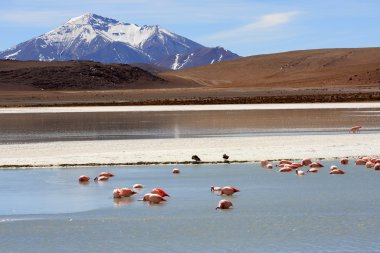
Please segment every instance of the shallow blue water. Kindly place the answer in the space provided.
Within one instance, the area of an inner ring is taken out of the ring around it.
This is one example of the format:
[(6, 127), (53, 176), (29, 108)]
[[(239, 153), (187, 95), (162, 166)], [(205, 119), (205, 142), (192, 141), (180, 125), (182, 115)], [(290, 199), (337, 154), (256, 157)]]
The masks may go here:
[[(181, 169), (181, 175), (171, 175), (172, 166), (158, 166), (110, 167), (19, 170), (0, 171), (0, 252), (111, 252), (334, 252), (380, 252), (380, 205), (379, 172), (352, 165), (343, 167), (348, 173), (344, 175), (329, 175), (327, 168), (320, 169), (320, 173), (300, 177), (290, 173), (278, 173), (260, 168), (258, 164), (227, 164), (223, 165), (199, 165), (175, 166)], [(222, 197), (210, 192), (210, 185), (220, 186), (233, 185), (242, 191), (229, 198), (235, 205), (232, 210), (216, 211), (215, 206)], [(171, 196), (164, 205), (151, 205), (137, 200), (146, 192), (155, 187), (163, 187)], [(131, 187), (136, 182), (146, 186), (139, 194), (127, 200), (115, 202), (112, 197), (112, 189), (119, 187)], [(108, 182), (80, 185), (77, 181), (78, 175), (87, 174), (92, 177), (105, 169), (117, 175)], [(323, 161), (327, 167), (338, 161)]]

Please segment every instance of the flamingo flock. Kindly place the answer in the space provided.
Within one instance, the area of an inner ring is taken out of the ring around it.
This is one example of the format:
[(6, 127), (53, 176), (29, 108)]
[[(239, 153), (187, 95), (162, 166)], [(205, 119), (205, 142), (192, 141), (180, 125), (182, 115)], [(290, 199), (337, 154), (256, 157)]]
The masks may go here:
[[(275, 167), (279, 167), (278, 172), (290, 172), (294, 171), (297, 176), (303, 176), (310, 173), (318, 173), (320, 169), (326, 167), (318, 161), (313, 161), (309, 157), (298, 162), (287, 160), (282, 160), (274, 165), (268, 160), (262, 160), (260, 163), (261, 167), (271, 170)], [(158, 187), (153, 189), (148, 193), (146, 193), (140, 201), (148, 202), (150, 204), (159, 204), (168, 200), (164, 198), (171, 196), (164, 190)], [(113, 198), (116, 200), (131, 198), (133, 195), (138, 194), (140, 189), (144, 188), (144, 185), (140, 184), (134, 184), (132, 188), (117, 188), (113, 190)], [(354, 161), (357, 166), (364, 166), (369, 169), (380, 170), (380, 158), (374, 157), (363, 156)], [(231, 196), (241, 191), (233, 186), (211, 186), (210, 190), (220, 196)], [(94, 179), (95, 182), (102, 181), (107, 181), (114, 176), (111, 172), (101, 172)], [(228, 209), (234, 206), (230, 200), (221, 199), (215, 209)], [(332, 175), (339, 175), (346, 174), (346, 172), (335, 165), (332, 165), (328, 173)], [(78, 179), (79, 183), (86, 184), (90, 182), (90, 177), (86, 175), (81, 175)], [(344, 166), (349, 164), (349, 158), (340, 158), (340, 165)], [(172, 170), (172, 174), (178, 174), (181, 172), (177, 167)], [(302, 167), (308, 167), (307, 171), (301, 170)], [(223, 157), (225, 159), (229, 158)]]

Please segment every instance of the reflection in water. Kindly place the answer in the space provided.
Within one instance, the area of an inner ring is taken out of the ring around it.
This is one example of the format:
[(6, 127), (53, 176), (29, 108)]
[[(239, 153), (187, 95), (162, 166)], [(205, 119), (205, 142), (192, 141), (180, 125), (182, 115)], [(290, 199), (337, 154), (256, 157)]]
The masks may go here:
[(113, 203), (114, 201), (115, 206), (124, 206), (128, 205), (134, 201), (133, 198), (129, 197), (124, 197), (120, 198), (113, 198)]
[(325, 132), (344, 133), (353, 126), (358, 125), (364, 126), (363, 131), (380, 131), (380, 111), (368, 109), (312, 109), (310, 110), (260, 110), (226, 111), (146, 112), (111, 112), (71, 113), (2, 114), (0, 120), (0, 143), (8, 142), (35, 142), (69, 140), (128, 139), (173, 138), (178, 138), (212, 136), (238, 136), (273, 135), (312, 134), (316, 132)]

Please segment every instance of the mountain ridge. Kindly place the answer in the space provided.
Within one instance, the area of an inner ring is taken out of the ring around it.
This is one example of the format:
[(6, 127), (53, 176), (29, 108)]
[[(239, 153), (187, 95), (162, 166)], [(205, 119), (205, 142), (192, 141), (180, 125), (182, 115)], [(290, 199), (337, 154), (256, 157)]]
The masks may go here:
[[(23, 60), (55, 61), (78, 60), (87, 60), (105, 63), (118, 63), (129, 64), (134, 63), (153, 64), (162, 67), (173, 66), (166, 60), (164, 66), (159, 65), (165, 59), (170, 59), (170, 56), (177, 55), (189, 55), (195, 51), (206, 47), (189, 39), (169, 31), (158, 25), (149, 26), (145, 25), (141, 27), (135, 24), (121, 22), (114, 19), (103, 17), (99, 15), (90, 13), (85, 14), (71, 19), (59, 27), (41, 35), (21, 43), (7, 50), (0, 52), (0, 58), (6, 59)], [(232, 59), (240, 57), (229, 51), (230, 55), (225, 59)], [(200, 64), (204, 64), (210, 60), (204, 60), (200, 59), (196, 61)], [(182, 68), (188, 67), (186, 64), (182, 64)]]

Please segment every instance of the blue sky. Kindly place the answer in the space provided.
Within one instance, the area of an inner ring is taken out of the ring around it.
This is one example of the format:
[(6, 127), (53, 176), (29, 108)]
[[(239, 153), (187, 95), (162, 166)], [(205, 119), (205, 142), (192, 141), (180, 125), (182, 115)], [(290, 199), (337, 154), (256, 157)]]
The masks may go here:
[(347, 47), (363, 47), (380, 46), (380, 0), (321, 0), (317, 1), (283, 0), (209, 0), (186, 0), (182, 1), (170, 0), (97, 0), (0, 0), (0, 51), (53, 29), (64, 23), (71, 18), (89, 12), (116, 19), (123, 22), (134, 23), (140, 25), (153, 25), (158, 24), (171, 31), (189, 38), (206, 46), (222, 46), (243, 56), (303, 49)]

